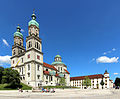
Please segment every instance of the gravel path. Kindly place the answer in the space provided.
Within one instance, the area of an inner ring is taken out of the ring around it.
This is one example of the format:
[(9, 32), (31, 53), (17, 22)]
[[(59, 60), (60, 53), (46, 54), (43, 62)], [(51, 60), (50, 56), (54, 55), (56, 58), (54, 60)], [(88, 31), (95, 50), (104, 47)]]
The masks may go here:
[(0, 91), (0, 99), (120, 99), (120, 90), (95, 90), (97, 89), (93, 90), (89, 90), (91, 89), (87, 90), (73, 89), (67, 89), (63, 90), (57, 89), (55, 93), (48, 93), (34, 92), (34, 93), (30, 91), (29, 92), (25, 92), (21, 93), (17, 91)]

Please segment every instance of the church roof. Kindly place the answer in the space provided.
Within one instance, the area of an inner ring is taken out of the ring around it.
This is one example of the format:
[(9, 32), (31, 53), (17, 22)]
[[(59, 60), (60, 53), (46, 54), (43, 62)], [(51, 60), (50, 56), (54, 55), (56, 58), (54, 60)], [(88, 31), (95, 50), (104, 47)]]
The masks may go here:
[(61, 58), (61, 56), (60, 55), (56, 55), (55, 58)]
[(22, 29), (18, 26), (20, 25), (17, 26), (17, 30), (14, 34), (14, 37), (19, 36), (17, 37), (23, 38), (23, 34), (19, 31)]
[(28, 22), (28, 26), (33, 25), (34, 25), (39, 28), (39, 24), (36, 20), (36, 15), (33, 13), (31, 17), (32, 17), (32, 20)]
[(71, 74), (65, 69), (64, 69), (66, 73)]
[(44, 62), (43, 65), (45, 67), (47, 67), (55, 70), (56, 71), (58, 70), (53, 66)]
[(92, 75), (84, 76), (72, 77), (70, 77), (70, 80), (84, 80), (86, 76), (87, 77), (90, 79), (101, 78), (103, 78), (103, 75), (101, 74), (95, 74), (97, 75)]
[(63, 62), (59, 61), (54, 61), (52, 64), (52, 65), (57, 64), (65, 64)]

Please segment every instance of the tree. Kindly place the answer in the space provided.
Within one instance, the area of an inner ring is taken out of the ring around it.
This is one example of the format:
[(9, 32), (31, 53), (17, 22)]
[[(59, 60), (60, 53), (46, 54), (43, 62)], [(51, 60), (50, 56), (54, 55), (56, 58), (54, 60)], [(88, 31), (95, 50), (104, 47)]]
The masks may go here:
[(0, 66), (0, 85), (1, 83), (1, 82), (3, 74), (4, 68)]
[(65, 86), (66, 86), (65, 78), (63, 77), (62, 77), (59, 82), (60, 85), (64, 87)]
[(83, 86), (86, 86), (87, 89), (89, 85), (90, 87), (91, 85), (91, 79), (90, 81), (89, 77), (85, 77), (84, 81), (83, 82)]
[(115, 83), (115, 86), (120, 86), (120, 78), (117, 77), (114, 83)]
[(100, 83), (102, 87), (103, 90), (103, 84), (104, 86), (103, 78)]
[(17, 70), (13, 70), (12, 68), (6, 68), (5, 70), (4, 68), (2, 79), (2, 83), (5, 84), (6, 83), (10, 85), (8, 87), (12, 88), (16, 88), (20, 86), (20, 76)]

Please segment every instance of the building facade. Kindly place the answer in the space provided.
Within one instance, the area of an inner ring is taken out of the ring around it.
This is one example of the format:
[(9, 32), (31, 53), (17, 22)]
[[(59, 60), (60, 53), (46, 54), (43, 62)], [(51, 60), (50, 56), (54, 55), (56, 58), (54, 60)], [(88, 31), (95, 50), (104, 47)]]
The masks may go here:
[[(91, 81), (91, 86), (89, 86), (89, 88), (94, 89), (103, 89), (101, 88), (106, 89), (113, 88), (113, 82), (111, 79), (110, 81), (109, 74), (107, 71), (107, 69), (104, 74), (100, 74), (92, 75), (84, 76), (72, 77), (70, 78), (71, 86), (78, 87), (82, 89), (86, 88), (86, 86), (83, 86), (83, 83), (85, 79), (85, 77), (88, 77)], [(102, 87), (101, 82), (103, 80), (104, 84)]]
[(21, 30), (20, 26), (18, 24), (17, 29), (17, 30), (14, 34), (14, 44), (12, 47), (12, 48), (11, 67), (19, 72), (21, 77), (21, 81), (24, 83), (29, 85), (33, 87), (38, 87), (42, 85), (43, 86), (54, 86), (59, 85), (60, 78), (63, 77), (65, 78), (66, 84), (68, 86), (70, 86), (70, 74), (67, 70), (67, 66), (62, 62), (62, 59), (60, 55), (56, 55), (52, 64), (53, 65), (48, 64), (43, 61), (42, 43), (42, 41), (39, 36), (39, 30), (40, 32), (39, 24), (36, 20), (36, 16), (33, 12), (32, 17), (32, 21), (31, 19), (28, 23), (28, 35), (26, 38), (26, 47), (24, 47), (23, 42), (24, 42), (23, 35), (20, 30)]

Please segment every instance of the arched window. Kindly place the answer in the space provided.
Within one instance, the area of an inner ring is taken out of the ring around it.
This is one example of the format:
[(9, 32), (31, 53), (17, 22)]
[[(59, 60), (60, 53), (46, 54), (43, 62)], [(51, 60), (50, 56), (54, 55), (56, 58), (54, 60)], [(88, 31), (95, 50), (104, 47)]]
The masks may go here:
[(28, 47), (29, 49), (30, 47), (30, 41)]
[(22, 44), (20, 39), (20, 41), (20, 47)]
[(14, 49), (13, 51), (13, 55), (15, 55), (16, 54)]
[(36, 47), (36, 41), (35, 43), (35, 49)]
[(38, 48), (38, 41), (37, 43), (37, 50)]
[(40, 44), (38, 44), (38, 48), (40, 51)]
[(32, 44), (30, 40), (29, 43), (28, 48), (32, 47)]

